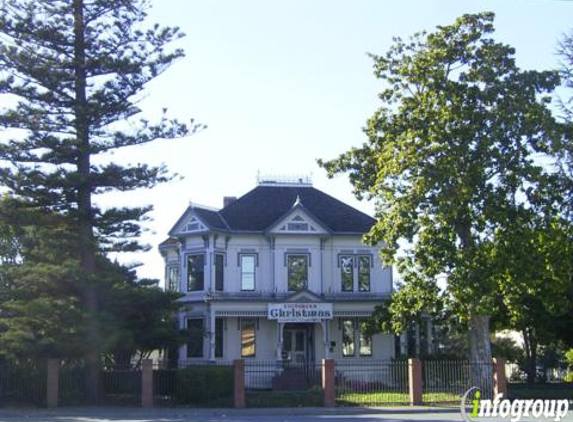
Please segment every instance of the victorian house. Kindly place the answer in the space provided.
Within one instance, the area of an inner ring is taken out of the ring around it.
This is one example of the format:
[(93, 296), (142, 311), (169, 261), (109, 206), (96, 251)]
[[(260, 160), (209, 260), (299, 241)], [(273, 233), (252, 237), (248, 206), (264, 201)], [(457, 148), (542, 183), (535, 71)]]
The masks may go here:
[(179, 352), (180, 365), (195, 360), (226, 361), (241, 358), (247, 359), (288, 361), (294, 363), (315, 363), (326, 357), (341, 360), (388, 359), (394, 357), (394, 337), (381, 334), (369, 336), (363, 331), (364, 319), (370, 316), (375, 306), (389, 297), (392, 291), (392, 269), (383, 265), (378, 256), (378, 248), (365, 245), (361, 239), (374, 223), (373, 218), (314, 188), (309, 180), (300, 179), (291, 181), (265, 180), (240, 198), (225, 197), (223, 209), (214, 209), (191, 204), (169, 232), (169, 238), (158, 247), (166, 264), (166, 288), (183, 293), (178, 318), (180, 327), (188, 329), (189, 339)]

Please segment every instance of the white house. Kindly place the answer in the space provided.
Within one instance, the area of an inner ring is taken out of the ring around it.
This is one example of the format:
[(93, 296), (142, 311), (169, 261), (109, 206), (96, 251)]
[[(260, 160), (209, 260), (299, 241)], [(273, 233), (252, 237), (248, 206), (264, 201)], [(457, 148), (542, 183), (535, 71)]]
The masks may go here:
[(392, 270), (380, 261), (377, 248), (362, 244), (362, 235), (368, 231), (375, 221), (371, 217), (314, 188), (309, 180), (262, 181), (252, 190), (239, 198), (225, 197), (223, 209), (217, 210), (191, 204), (170, 231), (168, 239), (158, 247), (166, 263), (166, 288), (183, 292), (179, 317), (180, 328), (189, 328), (189, 342), (178, 351), (180, 364), (195, 360), (226, 361), (241, 358), (247, 359), (288, 361), (294, 363), (318, 363), (323, 357), (349, 361), (356, 360), (388, 359), (394, 357), (394, 338), (380, 333), (370, 338), (362, 333), (363, 320), (370, 315), (376, 305), (390, 296), (392, 289)]

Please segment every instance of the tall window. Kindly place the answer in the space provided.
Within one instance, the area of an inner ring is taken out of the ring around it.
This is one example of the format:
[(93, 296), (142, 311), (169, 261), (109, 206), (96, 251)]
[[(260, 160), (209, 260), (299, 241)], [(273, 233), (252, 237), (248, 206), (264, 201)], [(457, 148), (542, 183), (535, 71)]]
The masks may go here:
[(344, 255), (340, 257), (341, 284), (342, 291), (353, 291), (354, 269), (354, 257), (349, 255), (347, 256)]
[(248, 357), (255, 357), (256, 353), (256, 319), (241, 319), (241, 357), (247, 358)]
[(255, 288), (255, 277), (256, 255), (254, 254), (240, 254), (241, 278), (241, 290), (246, 291), (253, 291)]
[(178, 291), (179, 289), (179, 266), (177, 265), (169, 265), (167, 268), (166, 285), (167, 289), (171, 291)]
[(188, 337), (187, 346), (187, 358), (203, 358), (203, 318), (197, 318), (195, 319), (188, 319), (187, 322)]
[(360, 319), (359, 324), (359, 355), (365, 357), (372, 356), (372, 337), (366, 334), (366, 321)]
[(308, 282), (308, 255), (287, 255), (288, 284), (288, 291), (297, 291), (302, 290), (307, 288)]
[(354, 339), (355, 335), (354, 330), (354, 323), (352, 319), (347, 319), (342, 321), (342, 352), (344, 357), (354, 356), (355, 348), (355, 344)]
[(188, 275), (187, 287), (188, 291), (200, 291), (204, 289), (204, 254), (197, 254), (193, 255), (189, 255), (187, 265), (187, 277)]
[(223, 340), (224, 322), (222, 318), (216, 318), (215, 321), (215, 358), (223, 358)]
[(224, 259), (225, 258), (223, 254), (215, 254), (215, 291), (224, 291)]
[(371, 260), (371, 256), (358, 256), (358, 283), (359, 291), (370, 291), (370, 276)]

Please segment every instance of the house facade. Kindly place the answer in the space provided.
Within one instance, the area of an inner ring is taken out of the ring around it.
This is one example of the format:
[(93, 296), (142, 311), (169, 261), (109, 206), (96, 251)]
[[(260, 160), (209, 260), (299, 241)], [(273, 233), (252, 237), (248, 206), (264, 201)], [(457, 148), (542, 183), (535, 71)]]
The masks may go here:
[(236, 359), (276, 360), (297, 363), (317, 363), (324, 358), (343, 360), (388, 359), (394, 357), (394, 340), (392, 336), (377, 334), (370, 337), (363, 330), (365, 318), (370, 316), (375, 306), (392, 294), (392, 269), (383, 265), (378, 256), (378, 248), (363, 244), (362, 237), (374, 223), (373, 218), (314, 188), (308, 180), (281, 181), (265, 180), (240, 198), (225, 197), (223, 208), (218, 210), (191, 204), (169, 232), (169, 238), (159, 246), (166, 265), (166, 288), (183, 293), (178, 319), (180, 327), (188, 330), (189, 340), (179, 351), (179, 364), (196, 361), (226, 361)]

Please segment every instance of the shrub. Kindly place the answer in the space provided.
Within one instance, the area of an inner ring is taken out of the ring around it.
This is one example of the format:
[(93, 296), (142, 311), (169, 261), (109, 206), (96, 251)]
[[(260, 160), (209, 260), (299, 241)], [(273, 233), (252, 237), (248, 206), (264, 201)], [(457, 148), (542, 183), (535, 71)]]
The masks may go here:
[(565, 354), (565, 358), (567, 363), (570, 368), (573, 368), (573, 349), (569, 349)]
[(176, 381), (177, 385), (176, 392), (176, 401), (180, 404), (206, 404), (211, 401), (226, 397), (232, 397), (233, 393), (233, 371), (231, 366), (192, 366), (177, 371)]

